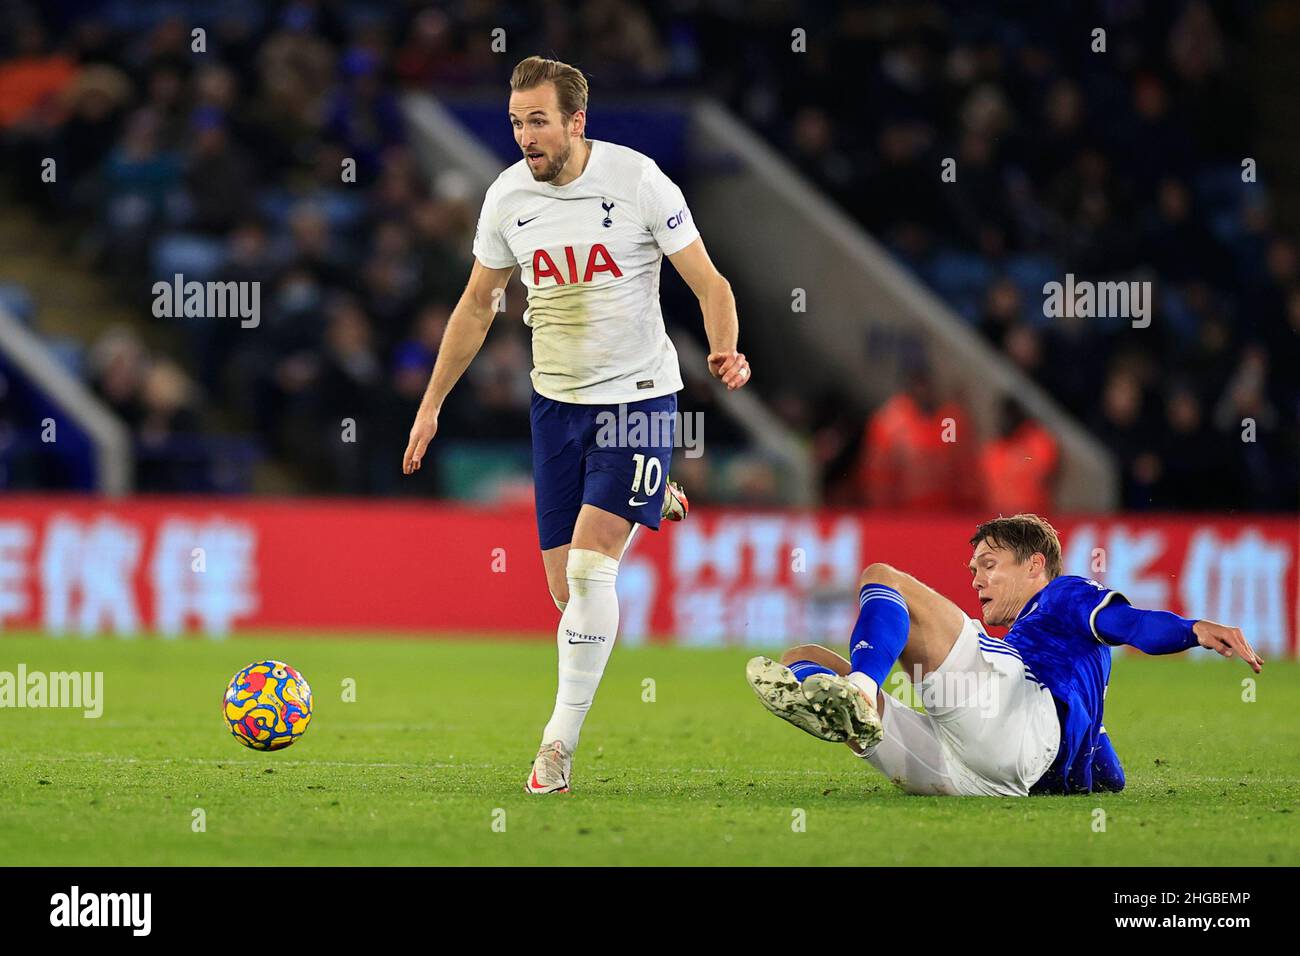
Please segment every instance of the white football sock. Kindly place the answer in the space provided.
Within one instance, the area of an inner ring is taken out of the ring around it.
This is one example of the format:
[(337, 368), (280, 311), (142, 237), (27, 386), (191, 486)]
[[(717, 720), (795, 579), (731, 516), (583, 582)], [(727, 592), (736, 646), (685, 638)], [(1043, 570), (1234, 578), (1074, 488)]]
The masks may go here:
[[(875, 708), (879, 707), (877, 696), (879, 688), (875, 681), (863, 672), (853, 672), (847, 677), (850, 683), (862, 690)], [(879, 744), (860, 752), (854, 751), (856, 755), (864, 759), (870, 759), (875, 753)]]
[(848, 675), (848, 680), (862, 691), (872, 703), (873, 707), (877, 705), (877, 695), (879, 688), (875, 681), (863, 672), (853, 672)]
[(620, 562), (624, 556), (625, 557), (641, 525), (634, 523), (632, 526), (624, 545), (622, 552), (620, 556)]
[(619, 615), (615, 586), (619, 563), (616, 559), (592, 550), (570, 548), (566, 568), (569, 590), (569, 599), (560, 620), (557, 636), (559, 654), (558, 687), (554, 712), (543, 733), (542, 746), (559, 739), (569, 753), (575, 752), (584, 719), (593, 701), (616, 637)]

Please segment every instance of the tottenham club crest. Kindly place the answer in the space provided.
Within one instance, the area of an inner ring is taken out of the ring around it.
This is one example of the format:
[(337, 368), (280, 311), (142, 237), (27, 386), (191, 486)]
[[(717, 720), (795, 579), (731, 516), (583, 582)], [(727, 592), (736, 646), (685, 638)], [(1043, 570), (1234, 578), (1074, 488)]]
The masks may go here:
[(607, 228), (612, 226), (612, 220), (609, 214), (614, 207), (615, 204), (611, 202), (607, 203), (602, 201), (602, 206), (606, 214), (602, 222), (602, 225)]

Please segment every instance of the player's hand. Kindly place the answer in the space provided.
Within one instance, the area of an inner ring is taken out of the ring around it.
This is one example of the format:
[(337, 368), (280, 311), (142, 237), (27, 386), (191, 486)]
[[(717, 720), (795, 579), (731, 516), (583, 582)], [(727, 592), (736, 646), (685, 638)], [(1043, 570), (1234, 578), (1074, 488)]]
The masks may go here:
[(1194, 624), (1193, 631), (1200, 645), (1213, 650), (1225, 657), (1238, 656), (1253, 668), (1255, 673), (1260, 673), (1263, 662), (1244, 637), (1243, 633), (1239, 628), (1201, 619)]
[(403, 461), (403, 473), (409, 475), (419, 470), (427, 448), (436, 433), (438, 425), (438, 410), (428, 411), (422, 409), (418, 414), (411, 430)]
[(747, 384), (751, 376), (750, 367), (744, 354), (737, 351), (712, 352), (708, 357), (708, 364), (710, 372), (714, 377), (720, 379), (729, 390), (736, 390)]

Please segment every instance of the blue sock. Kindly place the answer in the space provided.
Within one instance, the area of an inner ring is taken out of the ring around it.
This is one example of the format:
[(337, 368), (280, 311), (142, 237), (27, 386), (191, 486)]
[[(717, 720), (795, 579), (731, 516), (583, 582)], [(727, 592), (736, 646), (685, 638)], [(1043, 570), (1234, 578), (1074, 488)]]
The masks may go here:
[(832, 674), (836, 673), (830, 668), (805, 660), (801, 660), (788, 665), (790, 669), (794, 674), (797, 680), (802, 681), (815, 674)]
[(864, 673), (878, 685), (882, 686), (905, 645), (909, 629), (909, 613), (902, 595), (895, 589), (879, 584), (866, 584), (860, 591), (860, 612), (850, 640), (850, 659), (852, 671)]

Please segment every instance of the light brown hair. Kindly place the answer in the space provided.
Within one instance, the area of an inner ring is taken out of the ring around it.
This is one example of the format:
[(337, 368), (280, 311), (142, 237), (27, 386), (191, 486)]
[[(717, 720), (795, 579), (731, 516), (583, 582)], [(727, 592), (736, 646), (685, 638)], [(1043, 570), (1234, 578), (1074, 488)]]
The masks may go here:
[(1063, 569), (1061, 545), (1058, 534), (1054, 528), (1046, 519), (1032, 513), (1023, 513), (1008, 517), (999, 517), (979, 524), (969, 542), (974, 547), (987, 540), (994, 547), (1011, 550), (1017, 561), (1022, 563), (1036, 552), (1044, 555), (1049, 581), (1061, 574)]
[(516, 91), (533, 89), (547, 82), (554, 83), (560, 111), (566, 121), (577, 112), (586, 110), (588, 101), (588, 83), (582, 72), (569, 64), (537, 56), (530, 56), (517, 64), (513, 71), (510, 82), (511, 90)]

